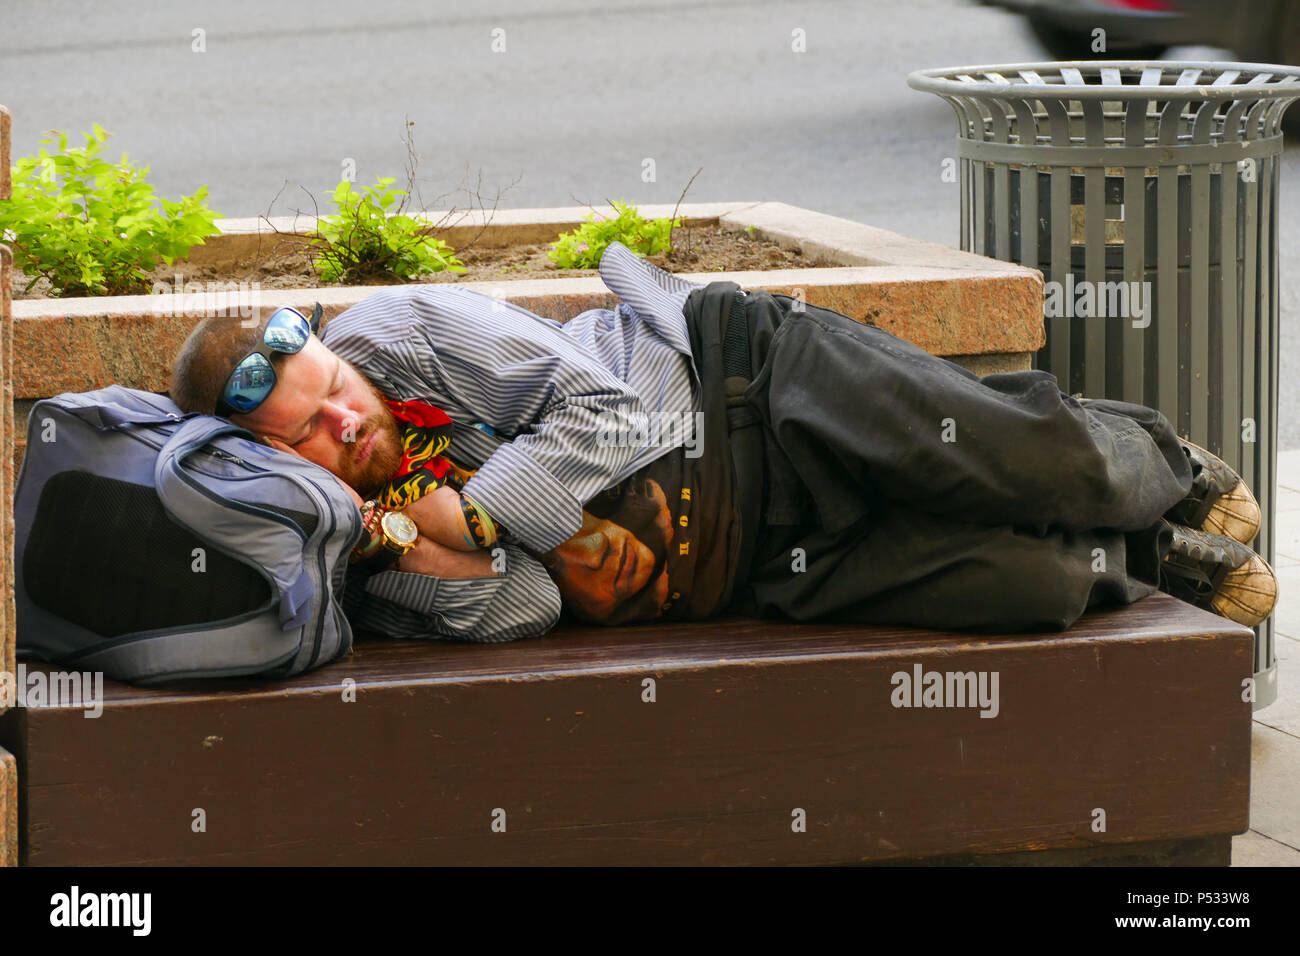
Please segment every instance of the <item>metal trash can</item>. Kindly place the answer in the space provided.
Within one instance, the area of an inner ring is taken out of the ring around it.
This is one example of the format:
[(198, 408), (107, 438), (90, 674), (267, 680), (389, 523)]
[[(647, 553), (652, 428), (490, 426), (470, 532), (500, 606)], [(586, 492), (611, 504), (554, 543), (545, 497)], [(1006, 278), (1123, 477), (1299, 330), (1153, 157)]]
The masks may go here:
[[(918, 70), (908, 77), (910, 87), (942, 96), (958, 116), (957, 154), (961, 195), (960, 248), (1039, 269), (1044, 273), (1047, 345), (1036, 355), (1035, 367), (1053, 372), (1066, 392), (1135, 402), (1160, 409), (1183, 437), (1216, 453), (1241, 473), (1260, 501), (1264, 521), (1254, 548), (1273, 564), (1278, 394), (1278, 172), (1283, 143), (1281, 115), (1300, 94), (1300, 67), (1218, 62), (1084, 61)], [(1276, 699), (1276, 662), (1272, 619), (1255, 629), (1256, 710)]]

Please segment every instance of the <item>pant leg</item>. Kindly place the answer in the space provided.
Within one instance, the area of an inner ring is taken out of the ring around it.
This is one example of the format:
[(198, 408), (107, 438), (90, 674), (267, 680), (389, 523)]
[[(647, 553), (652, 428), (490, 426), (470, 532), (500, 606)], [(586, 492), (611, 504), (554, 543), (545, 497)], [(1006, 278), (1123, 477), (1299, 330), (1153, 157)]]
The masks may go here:
[(1102, 400), (1079, 401), (1062, 392), (1052, 374), (1037, 370), (979, 376), (893, 336), (828, 309), (809, 306), (788, 313), (774, 335), (746, 397), (760, 414), (813, 498), (822, 528), (836, 532), (880, 507), (882, 499), (903, 502), (928, 513), (986, 525), (1022, 525), (1078, 531), (1106, 528), (1122, 531), (1147, 529), (1191, 488), (1191, 468), (1172, 427), (1159, 411), (1135, 404)]
[(1154, 592), (1161, 545), (1149, 531), (1128, 534), (1111, 531), (1052, 531), (1041, 535), (1031, 529), (963, 523), (889, 502), (875, 516), (835, 534), (820, 530), (769, 531), (736, 609), (745, 615), (869, 624), (891, 624), (939, 629), (976, 629), (1006, 632), (1066, 629), (1090, 607), (1130, 603)]

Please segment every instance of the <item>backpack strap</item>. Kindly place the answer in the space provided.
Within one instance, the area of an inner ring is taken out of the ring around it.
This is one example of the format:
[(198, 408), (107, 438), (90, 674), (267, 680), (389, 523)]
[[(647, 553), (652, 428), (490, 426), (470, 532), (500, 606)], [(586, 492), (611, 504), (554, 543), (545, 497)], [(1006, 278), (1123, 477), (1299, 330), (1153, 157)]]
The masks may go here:
[(279, 617), (282, 630), (302, 628), (310, 619), (314, 587), (303, 563), (303, 539), (299, 530), (279, 514), (247, 502), (224, 498), (206, 486), (204, 478), (188, 468), (187, 457), (222, 435), (254, 439), (249, 431), (215, 416), (200, 416), (183, 423), (165, 443), (155, 463), (154, 481), (159, 497), (170, 516), (205, 540), (213, 542), (233, 556), (264, 569), (273, 579), (280, 595)]
[(155, 407), (135, 408), (106, 399), (91, 403), (81, 404), (64, 403), (59, 396), (52, 399), (46, 399), (36, 405), (30, 418), (31, 423), (38, 422), (45, 408), (53, 408), (79, 419), (98, 431), (123, 431), (129, 429), (175, 424), (197, 417), (198, 413), (173, 412)]
[(166, 634), (146, 633), (127, 640), (101, 641), (63, 660), (80, 669), (104, 671), (110, 677), (145, 686), (171, 680), (260, 674), (294, 657), (302, 646), (298, 634), (283, 632), (270, 615), (262, 614), (226, 626)]

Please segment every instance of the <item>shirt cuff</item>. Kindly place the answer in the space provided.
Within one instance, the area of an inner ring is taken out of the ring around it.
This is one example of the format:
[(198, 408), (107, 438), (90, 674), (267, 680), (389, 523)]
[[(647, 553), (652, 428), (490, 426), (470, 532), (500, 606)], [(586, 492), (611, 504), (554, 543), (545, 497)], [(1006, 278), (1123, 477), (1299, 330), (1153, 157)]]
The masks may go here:
[(462, 493), (478, 504), (516, 540), (538, 553), (549, 551), (572, 537), (582, 526), (582, 504), (553, 474), (511, 443), (500, 446), (463, 486)]
[(562, 606), (559, 590), (539, 562), (516, 547), (505, 546), (505, 574), (478, 578), (442, 578), (416, 573), (389, 571), (367, 578), (364, 584), (366, 599), (357, 624), (394, 638), (444, 638), (474, 642), (495, 643), (540, 636), (552, 630), (560, 618)]

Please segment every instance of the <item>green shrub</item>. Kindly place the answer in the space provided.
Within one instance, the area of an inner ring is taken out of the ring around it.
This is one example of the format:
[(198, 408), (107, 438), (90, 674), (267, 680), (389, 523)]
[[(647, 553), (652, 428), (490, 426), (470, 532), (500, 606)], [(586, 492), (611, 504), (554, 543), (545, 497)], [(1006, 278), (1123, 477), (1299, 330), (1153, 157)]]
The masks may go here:
[(428, 223), (403, 214), (405, 191), (393, 189), (394, 177), (380, 178), (363, 192), (355, 191), (349, 181), (340, 181), (331, 194), (339, 212), (321, 221), (312, 243), (316, 251), (314, 265), (325, 281), (350, 283), (385, 278), (408, 280), (421, 275), (445, 270), (462, 273), (468, 271), (445, 242), (427, 234)]
[[(68, 148), (66, 134), (58, 131), (43, 143), (37, 156), (21, 158), (13, 168), (13, 199), (0, 202), (0, 236), (13, 247), (16, 265), (28, 276), (48, 278), (54, 296), (113, 295), (150, 291), (149, 274), (161, 259), (167, 266), (214, 233), (217, 214), (205, 208), (206, 187), (176, 202), (156, 199), (153, 187), (145, 182), (150, 167), (132, 167), (125, 152), (116, 166), (99, 156), (110, 134), (96, 123), (83, 148)], [(44, 147), (57, 145), (53, 155)]]
[(547, 256), (561, 268), (597, 268), (603, 253), (611, 241), (618, 241), (640, 256), (665, 253), (671, 250), (670, 238), (672, 230), (681, 225), (681, 219), (663, 218), (651, 221), (644, 220), (632, 205), (615, 200), (611, 203), (618, 212), (617, 218), (593, 221), (594, 212), (583, 225), (573, 232), (562, 234), (552, 247)]

